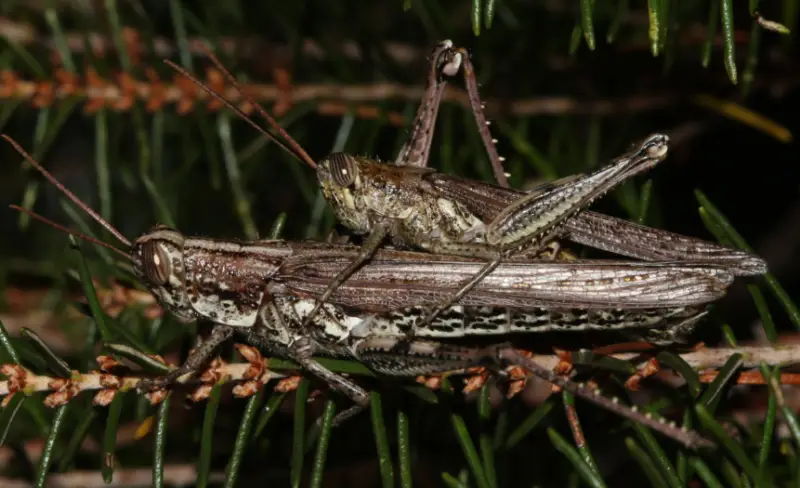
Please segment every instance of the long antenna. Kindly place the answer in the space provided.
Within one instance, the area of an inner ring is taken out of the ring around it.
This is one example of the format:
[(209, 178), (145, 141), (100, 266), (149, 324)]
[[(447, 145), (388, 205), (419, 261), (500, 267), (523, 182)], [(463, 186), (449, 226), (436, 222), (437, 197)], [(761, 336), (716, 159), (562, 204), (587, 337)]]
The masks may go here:
[(170, 60), (164, 59), (163, 62), (184, 76), (201, 88), (207, 93), (233, 111), (242, 119), (262, 134), (270, 139), (285, 151), (298, 160), (303, 160), (300, 156), (270, 133), (266, 131), (256, 123), (240, 109), (221, 95), (213, 90), (201, 81), (184, 69)]
[(54, 177), (28, 154), (16, 141), (6, 134), (2, 134), (2, 138), (6, 139), (17, 151), (52, 184), (90, 216), (107, 230), (122, 243), (129, 247), (131, 246), (131, 242), (114, 227), (68, 189)]
[(56, 223), (30, 210), (11, 204), (10, 208), (24, 213), (35, 219), (40, 221), (50, 226), (83, 240), (108, 249), (117, 253), (129, 260), (131, 259), (129, 254), (111, 245), (92, 237), (72, 229), (66, 227)]
[(267, 120), (273, 129), (277, 131), (287, 142), (282, 142), (275, 136), (257, 124), (245, 113), (238, 107), (180, 66), (165, 58), (164, 63), (187, 78), (211, 96), (223, 104), (260, 133), (270, 139), (285, 151), (295, 158), (308, 164), (311, 168), (316, 170), (316, 163), (294, 139), (270, 116), (266, 112), (259, 104), (254, 102), (241, 88), (232, 76), (204, 46), (212, 60), (239, 92), (247, 102), (254, 106)]
[(216, 66), (226, 77), (247, 102), (254, 106), (256, 109), (269, 124), (301, 158), (304, 161), (316, 170), (316, 163), (307, 153), (297, 141), (295, 141), (263, 107), (245, 92), (234, 76), (227, 70), (206, 44), (203, 44), (202, 47), (206, 54)]

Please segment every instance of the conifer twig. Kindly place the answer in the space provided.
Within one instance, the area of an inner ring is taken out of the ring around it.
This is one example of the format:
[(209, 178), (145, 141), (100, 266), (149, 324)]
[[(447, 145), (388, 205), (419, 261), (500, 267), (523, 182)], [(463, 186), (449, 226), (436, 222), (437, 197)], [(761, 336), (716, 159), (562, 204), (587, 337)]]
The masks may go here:
[[(70, 96), (84, 99), (84, 111), (91, 114), (106, 107), (117, 111), (127, 111), (136, 103), (144, 103), (147, 110), (151, 112), (162, 110), (168, 105), (175, 105), (179, 115), (191, 113), (196, 106), (204, 105), (213, 110), (220, 109), (219, 104), (180, 75), (174, 75), (171, 81), (163, 81), (153, 68), (146, 68), (147, 80), (139, 80), (125, 73), (118, 74), (116, 79), (104, 79), (90, 67), (82, 76), (76, 76), (60, 69), (56, 70), (51, 81), (34, 81), (23, 79), (17, 73), (7, 70), (0, 72), (0, 100), (16, 100), (27, 101), (37, 108), (44, 108)], [(318, 102), (320, 114), (339, 115), (351, 105), (367, 105), (359, 110), (369, 112), (377, 110), (368, 104), (392, 100), (416, 103), (424, 94), (425, 86), (393, 83), (347, 84), (295, 84), (288, 86), (284, 82), (275, 84), (242, 83), (242, 89), (259, 103), (281, 102), (285, 113), (287, 103)], [(658, 109), (678, 102), (678, 96), (667, 95), (636, 95), (615, 99), (583, 100), (566, 96), (531, 97), (509, 100), (485, 99), (485, 111), (492, 117), (501, 113), (514, 116), (554, 115), (571, 113), (601, 115), (642, 112)], [(219, 85), (222, 80), (219, 72), (210, 68), (207, 73), (207, 83), (248, 114), (252, 111), (252, 106), (245, 102), (238, 91)], [(469, 108), (469, 100), (466, 91), (449, 85), (444, 92), (443, 101)]]
[[(132, 391), (145, 376), (132, 373), (110, 356), (99, 356), (97, 360), (101, 370), (86, 373), (74, 372), (69, 379), (36, 374), (22, 366), (14, 364), (1, 365), (0, 370), (9, 380), (0, 381), (0, 396), (4, 396), (3, 407), (14, 394), (51, 393), (44, 398), (45, 405), (52, 407), (64, 405), (81, 392), (97, 391), (93, 402), (97, 405), (108, 405), (119, 391)], [(237, 344), (236, 348), (247, 362), (239, 363), (227, 363), (217, 357), (202, 374), (195, 378), (183, 377), (178, 383), (196, 388), (188, 397), (195, 402), (205, 400), (216, 383), (223, 382), (236, 382), (233, 392), (234, 396), (241, 398), (252, 396), (270, 380), (280, 378), (274, 389), (283, 392), (294, 390), (302, 376), (278, 373), (269, 369), (269, 359), (264, 358), (257, 349), (251, 346)], [(745, 359), (744, 368), (756, 368), (762, 361), (771, 366), (783, 366), (797, 363), (800, 356), (800, 344), (776, 348), (770, 347), (701, 348), (679, 355), (693, 368), (702, 370), (700, 377), (702, 382), (711, 383), (716, 376), (716, 371), (733, 353), (742, 353)], [(441, 375), (418, 377), (416, 381), (434, 390), (439, 388), (443, 377), (455, 374), (467, 376), (462, 392), (467, 393), (479, 390), (490, 377), (486, 368), (477, 367)], [(563, 354), (545, 355), (534, 355), (526, 351), (517, 351), (541, 366), (565, 374)], [(513, 397), (524, 388), (527, 376), (521, 366), (510, 366), (506, 371), (508, 380), (507, 397)], [(653, 358), (641, 358), (641, 353), (616, 353), (608, 356), (625, 361), (638, 359), (637, 368), (652, 367)], [(764, 384), (760, 371), (741, 371), (734, 380), (739, 384)], [(780, 384), (800, 385), (800, 373), (781, 373)], [(166, 389), (146, 394), (152, 404), (160, 403), (167, 393)], [(640, 381), (630, 381), (625, 384), (630, 389), (637, 389)], [(657, 372), (656, 368), (643, 376), (649, 376)]]

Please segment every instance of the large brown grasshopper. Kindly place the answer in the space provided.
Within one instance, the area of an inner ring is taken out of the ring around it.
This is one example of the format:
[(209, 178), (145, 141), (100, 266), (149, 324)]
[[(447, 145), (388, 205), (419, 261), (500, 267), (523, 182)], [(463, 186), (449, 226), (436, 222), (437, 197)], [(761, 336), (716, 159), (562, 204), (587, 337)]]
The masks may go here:
[[(332, 295), (308, 328), (304, 325), (331, 276), (340, 272), (360, 251), (354, 246), (272, 240), (246, 242), (187, 237), (175, 230), (158, 225), (132, 242), (66, 189), (9, 137), (3, 136), (46, 178), (131, 250), (125, 251), (66, 229), (38, 216), (33, 216), (75, 235), (112, 249), (131, 262), (135, 275), (166, 309), (183, 322), (202, 321), (213, 324), (210, 336), (199, 340), (186, 362), (166, 376), (140, 384), (144, 391), (161, 388), (198, 372), (220, 344), (234, 336), (272, 355), (290, 359), (355, 401), (356, 405), (337, 416), (337, 423), (369, 405), (367, 392), (344, 376), (331, 372), (313, 358), (319, 356), (353, 358), (384, 375), (412, 376), (458, 370), (485, 363), (502, 365), (509, 352), (504, 345), (452, 344), (452, 339), (543, 331), (620, 330), (670, 342), (688, 332), (705, 313), (704, 305), (724, 295), (734, 276), (725, 267), (685, 264), (677, 262), (639, 263), (627, 261), (510, 261), (502, 264), (453, 307), (409, 338), (410, 332), (426, 307), (437, 302), (483, 265), (473, 258), (383, 249)], [(693, 446), (705, 443), (704, 439), (625, 408), (589, 388), (533, 366), (531, 371), (578, 395)]]
[[(667, 156), (668, 137), (662, 133), (652, 135), (606, 166), (590, 174), (573, 177), (567, 182), (548, 183), (525, 193), (498, 186), (438, 173), (427, 167), (435, 119), (445, 84), (443, 75), (453, 76), (462, 68), (479, 131), (501, 184), (507, 185), (501, 163), (488, 130), (469, 57), (464, 49), (456, 49), (446, 40), (434, 49), (425, 98), (416, 116), (410, 140), (401, 150), (394, 164), (382, 164), (370, 159), (339, 153), (330, 155), (316, 164), (262, 107), (242, 93), (288, 144), (281, 146), (316, 170), (323, 192), (340, 222), (353, 231), (367, 236), (361, 251), (351, 263), (332, 278), (306, 322), (310, 322), (321, 305), (358, 269), (370, 259), (387, 238), (396, 246), (419, 249), (442, 254), (478, 257), (489, 261), (452, 294), (433, 306), (419, 324), (429, 324), (443, 311), (459, 300), (503, 261), (513, 256), (530, 257), (538, 255), (549, 242), (562, 238), (631, 257), (648, 260), (674, 260), (692, 263), (724, 266), (736, 275), (758, 275), (766, 272), (766, 265), (762, 259), (749, 253), (689, 237), (650, 228), (585, 210), (591, 202), (622, 182), (656, 165)], [(251, 120), (240, 110), (182, 69), (170, 64), (229, 107), (264, 134), (274, 138)], [(209, 56), (234, 86), (239, 87), (236, 81), (209, 51)]]

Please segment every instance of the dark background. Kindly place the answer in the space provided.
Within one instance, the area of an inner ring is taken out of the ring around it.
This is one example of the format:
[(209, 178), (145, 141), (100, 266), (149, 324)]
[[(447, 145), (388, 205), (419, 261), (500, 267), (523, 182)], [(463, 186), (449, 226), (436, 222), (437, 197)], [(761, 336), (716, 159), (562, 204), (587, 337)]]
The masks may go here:
[[(314, 85), (354, 88), (396, 83), (409, 93), (423, 87), (428, 53), (436, 42), (448, 38), (470, 50), (498, 143), (515, 187), (586, 170), (623, 152), (629, 144), (655, 131), (670, 133), (673, 141), (667, 161), (594, 205), (595, 209), (626, 218), (637, 217), (641, 184), (652, 178), (652, 198), (645, 223), (682, 234), (712, 239), (698, 215), (694, 189), (702, 189), (765, 261), (791, 297), (797, 297), (800, 202), (798, 198), (798, 146), (696, 103), (698, 94), (740, 105), (797, 133), (799, 76), (796, 37), (761, 30), (759, 45), (753, 45), (753, 22), (746, 2), (734, 2), (734, 45), (740, 83), (732, 85), (723, 66), (723, 40), (716, 31), (708, 69), (700, 66), (707, 35), (709, 2), (681, 2), (673, 6), (665, 45), (657, 58), (650, 51), (646, 5), (636, 1), (625, 14), (614, 43), (605, 40), (618, 8), (617, 1), (597, 0), (595, 7), (596, 50), (590, 51), (583, 40), (571, 56), (570, 40), (579, 17), (579, 2), (499, 1), (493, 27), (475, 36), (470, 25), (470, 1), (414, 2), (408, 12), (395, 0), (366, 2), (116, 2), (120, 23), (138, 32), (143, 52), (130, 66), (130, 75), (144, 82), (147, 67), (169, 82), (174, 75), (150, 46), (171, 46), (170, 60), (180, 63), (191, 52), (191, 71), (203, 78), (208, 62), (197, 48), (180, 51), (173, 7), (180, 7), (189, 39), (231, 43), (221, 59), (242, 82), (272, 85), (277, 70), (291, 75), (291, 89)], [(27, 95), (2, 93), (2, 129), (30, 150), (43, 149), (39, 159), (66, 185), (97, 208), (103, 203), (95, 160), (98, 133), (106, 134), (111, 220), (130, 239), (166, 217), (139, 177), (147, 173), (175, 225), (185, 233), (234, 238), (248, 237), (237, 206), (237, 190), (226, 168), (215, 115), (200, 105), (180, 115), (172, 102), (148, 111), (140, 100), (132, 109), (106, 109), (102, 125), (80, 96), (61, 125), (56, 123), (67, 102), (60, 100), (37, 107)], [(35, 321), (38, 332), (77, 368), (86, 357), (85, 319), (33, 318), (36, 311), (67, 308), (70, 299), (64, 290), (81, 291), (65, 274), (77, 260), (61, 233), (36, 223), (21, 229), (19, 215), (6, 209), (0, 218), (0, 278), (6, 287), (4, 320), (12, 333)], [(115, 31), (105, 2), (6, 2), (0, 5), (0, 67), (29, 82), (54, 82), (54, 34), (46, 16), (50, 8), (67, 38), (80, 40), (92, 32), (106, 41), (107, 52), (89, 56), (79, 43), (69, 49), (80, 75), (92, 65), (108, 82), (116, 79), (122, 65), (112, 43)], [(241, 185), (256, 229), (263, 237), (280, 212), (288, 215), (283, 238), (323, 237), (334, 223), (329, 210), (317, 202), (314, 173), (270, 144), (240, 163)], [(321, 114), (325, 104), (404, 115), (409, 123), (419, 101), (411, 96), (358, 100), (326, 88), (324, 97), (291, 104), (283, 125), (316, 160), (331, 152), (338, 134), (352, 124), (343, 150), (391, 161), (407, 130), (382, 120)], [(386, 408), (414, 407), (419, 486), (439, 486), (441, 471), (456, 473), (466, 464), (447, 424), (447, 409), (423, 404), (388, 388)], [(449, 102), (440, 111), (431, 167), (489, 181), (491, 174), (468, 111)], [(35, 199), (30, 197), (39, 177), (23, 169), (19, 156), (4, 142), (0, 162), (0, 204), (31, 202), (35, 210), (59, 222), (71, 222), (50, 185), (40, 184)], [(358, 486), (377, 484), (377, 465), (368, 416), (362, 414), (343, 435), (334, 435), (327, 462), (332, 474), (362, 472)], [(542, 428), (505, 457), (507, 479), (530, 478), (558, 487), (572, 469), (551, 446)], [(291, 441), (291, 409), (286, 407), (242, 467), (243, 480), (286, 480)], [(721, 343), (720, 324), (729, 324), (739, 340), (763, 339), (759, 316), (741, 279), (715, 307), (717, 314), (702, 333), (709, 346)], [(608, 431), (617, 421), (589, 407), (584, 427), (609, 481), (629, 477), (621, 434)], [(226, 397), (215, 428), (219, 438), (213, 467), (223, 469), (240, 418), (241, 403)], [(794, 26), (798, 2), (762, 2), (763, 17)], [(179, 437), (197, 436), (177, 428), (168, 447), (168, 461), (191, 464), (197, 455)], [(145, 437), (118, 454), (131, 465), (149, 466), (151, 443)], [(232, 140), (238, 151), (254, 143), (260, 136), (242, 122), (232, 121)], [(764, 291), (779, 332), (789, 335), (795, 330), (778, 301)], [(188, 341), (174, 323), (166, 326), (177, 339), (164, 341), (163, 352), (185, 351)], [(76, 458), (76, 469), (97, 469), (99, 454), (84, 453)], [(197, 405), (180, 419), (198, 432), (203, 410)], [(522, 419), (532, 407), (511, 401), (509, 418)], [(36, 292), (46, 293), (42, 302), (24, 305), (19, 297)], [(548, 421), (568, 436), (563, 416), (551, 412)], [(36, 437), (34, 429), (20, 428), (14, 442)], [(572, 102), (567, 108), (546, 109), (554, 97)], [(538, 109), (531, 115), (518, 115), (525, 102)], [(535, 472), (529, 460), (541, 457), (543, 471)], [(37, 144), (37, 126), (50, 145)], [(356, 480), (337, 485), (332, 477), (330, 486), (357, 486)], [(317, 412), (324, 402), (317, 400), (308, 407)], [(458, 79), (450, 84), (456, 92), (463, 86)], [(458, 398), (444, 402), (464, 407)], [(475, 407), (466, 407), (471, 423)]]

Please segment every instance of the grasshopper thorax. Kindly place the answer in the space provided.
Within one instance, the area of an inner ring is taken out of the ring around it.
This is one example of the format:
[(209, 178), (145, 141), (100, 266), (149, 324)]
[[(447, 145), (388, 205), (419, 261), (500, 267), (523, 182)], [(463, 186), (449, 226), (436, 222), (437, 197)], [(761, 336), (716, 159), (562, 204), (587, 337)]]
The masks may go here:
[(158, 225), (136, 239), (131, 248), (130, 254), (133, 264), (133, 271), (139, 279), (150, 291), (162, 306), (176, 316), (179, 320), (187, 322), (196, 319), (196, 314), (191, 306), (185, 285), (185, 271), (183, 254), (184, 242), (184, 237), (180, 232), (162, 225)]

